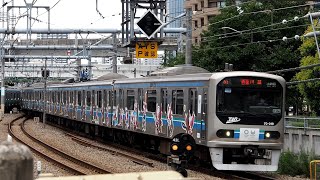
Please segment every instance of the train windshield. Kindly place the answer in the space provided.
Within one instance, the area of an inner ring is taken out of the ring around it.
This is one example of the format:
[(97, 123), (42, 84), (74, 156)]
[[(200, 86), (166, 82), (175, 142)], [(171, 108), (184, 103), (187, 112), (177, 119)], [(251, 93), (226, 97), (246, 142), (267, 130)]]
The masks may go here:
[(217, 96), (216, 113), (218, 117), (223, 123), (228, 124), (237, 124), (260, 125), (273, 125), (277, 124), (280, 120), (282, 116), (283, 93), (283, 89), (279, 82), (273, 79), (262, 78), (254, 77), (230, 77), (222, 80), (217, 86)]

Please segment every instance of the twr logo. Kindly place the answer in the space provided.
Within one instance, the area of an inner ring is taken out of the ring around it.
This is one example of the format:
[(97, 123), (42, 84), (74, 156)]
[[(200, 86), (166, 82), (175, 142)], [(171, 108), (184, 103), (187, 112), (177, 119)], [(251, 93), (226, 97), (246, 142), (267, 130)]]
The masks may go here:
[(228, 119), (226, 123), (228, 124), (231, 123), (235, 123), (240, 121), (241, 119), (238, 117), (228, 117)]

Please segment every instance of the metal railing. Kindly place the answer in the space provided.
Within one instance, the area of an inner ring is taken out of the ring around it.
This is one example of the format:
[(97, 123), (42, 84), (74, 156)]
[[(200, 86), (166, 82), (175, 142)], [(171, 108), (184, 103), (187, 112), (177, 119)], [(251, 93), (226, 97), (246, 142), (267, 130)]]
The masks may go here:
[(285, 127), (288, 128), (294, 128), (311, 129), (320, 129), (320, 117), (311, 117), (293, 116), (286, 116), (285, 119)]

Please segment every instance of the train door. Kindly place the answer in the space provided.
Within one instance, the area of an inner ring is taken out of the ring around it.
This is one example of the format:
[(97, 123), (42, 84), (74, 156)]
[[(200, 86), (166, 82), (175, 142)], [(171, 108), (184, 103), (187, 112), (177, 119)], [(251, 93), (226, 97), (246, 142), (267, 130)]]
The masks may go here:
[(117, 125), (119, 110), (119, 90), (113, 90), (112, 93), (112, 114), (111, 123), (111, 127), (113, 127)]
[(119, 111), (118, 126), (119, 127), (123, 128), (124, 123), (125, 111), (125, 103), (126, 91), (122, 89), (119, 89)]
[(135, 105), (137, 108), (137, 101), (135, 97), (135, 92), (136, 91), (128, 89), (130, 90), (126, 90), (127, 97), (126, 98), (126, 104), (128, 116), (128, 120), (126, 121), (125, 122), (125, 128), (128, 129), (132, 129), (132, 131), (134, 127), (134, 123), (137, 117), (136, 113), (138, 113), (135, 110)]
[(92, 122), (96, 123), (96, 117), (97, 113), (96, 115), (97, 111), (96, 112), (97, 107), (96, 109), (97, 104), (96, 100), (97, 100), (96, 92), (97, 92), (96, 90), (92, 90), (92, 99), (91, 110), (90, 108), (91, 112), (91, 116), (92, 116), (91, 118)]
[(82, 97), (81, 102), (81, 117), (84, 122), (86, 119), (86, 113), (87, 103), (86, 92), (84, 89), (81, 94), (81, 99)]
[[(155, 113), (155, 120), (154, 118), (155, 125), (157, 121), (157, 123), (161, 124), (161, 128), (159, 134), (159, 135), (163, 136), (164, 134), (162, 127), (163, 125), (161, 110), (161, 107), (159, 103), (158, 104), (159, 98), (158, 100), (157, 94), (158, 94), (156, 89), (150, 89), (152, 90), (147, 90), (144, 94), (142, 109), (141, 129), (144, 133), (147, 129), (147, 117), (152, 117)], [(153, 132), (155, 132), (154, 130)]]
[(102, 118), (103, 116), (102, 111), (103, 95), (103, 91), (99, 90), (98, 92), (97, 90), (97, 103), (96, 118), (98, 122), (98, 124), (102, 125)]
[(109, 107), (108, 100), (109, 94), (108, 92), (110, 91), (104, 90), (103, 91), (103, 96), (102, 111), (102, 124), (104, 125), (108, 124), (106, 123), (109, 122), (109, 118), (108, 115), (109, 111)]
[(82, 107), (82, 95), (81, 91), (76, 91), (77, 93), (77, 99), (76, 104), (77, 102), (75, 110), (76, 119), (80, 121), (81, 121), (82, 117), (82, 111), (81, 113)]

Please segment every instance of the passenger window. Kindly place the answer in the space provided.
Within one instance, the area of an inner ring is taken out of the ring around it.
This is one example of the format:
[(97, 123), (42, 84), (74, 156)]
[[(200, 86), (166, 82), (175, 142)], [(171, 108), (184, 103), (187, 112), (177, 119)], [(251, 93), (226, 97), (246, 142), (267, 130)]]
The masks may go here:
[(184, 107), (183, 100), (183, 90), (173, 90), (172, 93), (172, 108), (173, 114), (181, 114), (182, 116), (183, 112), (183, 105)]
[(147, 93), (147, 108), (148, 112), (155, 112), (156, 110), (156, 90), (148, 90)]
[(57, 103), (60, 103), (60, 98), (61, 100), (60, 96), (60, 92), (57, 92)]
[(124, 99), (123, 90), (121, 89), (119, 89), (119, 105), (120, 107), (124, 107)]
[(135, 95), (134, 90), (127, 90), (127, 106), (128, 110), (134, 110), (134, 103)]

